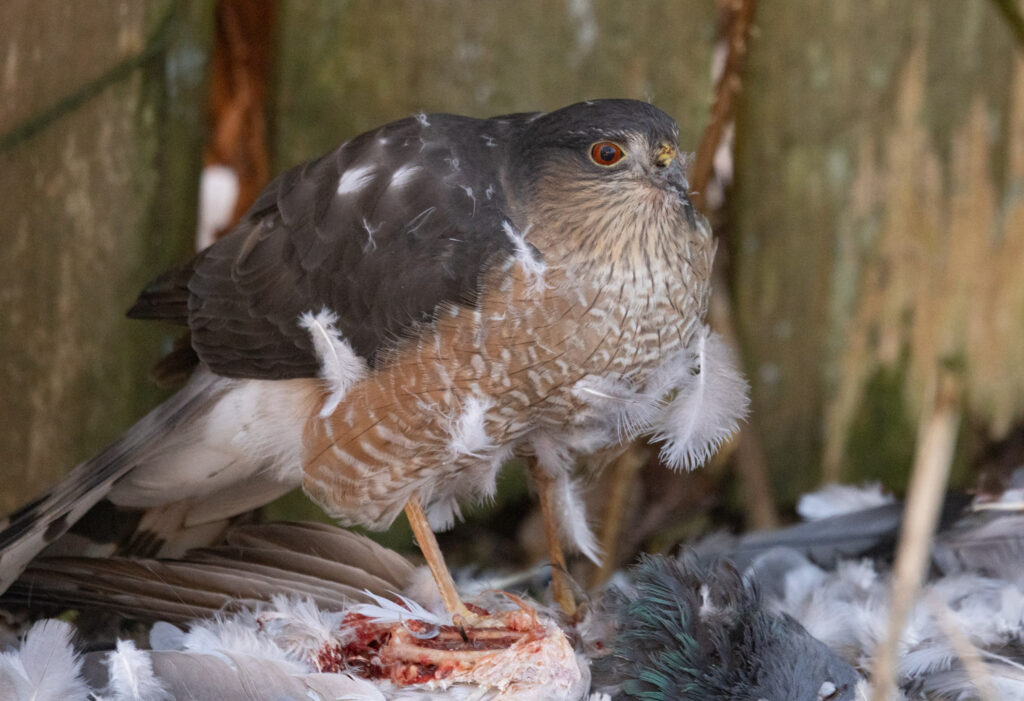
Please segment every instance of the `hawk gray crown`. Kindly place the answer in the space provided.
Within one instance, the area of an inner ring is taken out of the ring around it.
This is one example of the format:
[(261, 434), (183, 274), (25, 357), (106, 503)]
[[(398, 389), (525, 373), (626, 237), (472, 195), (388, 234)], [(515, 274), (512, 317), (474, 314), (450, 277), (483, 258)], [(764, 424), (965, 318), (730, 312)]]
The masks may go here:
[(0, 591), (42, 547), (61, 536), (99, 502), (146, 510), (130, 528), (134, 544), (160, 545), (171, 531), (191, 533), (184, 543), (201, 543), (231, 517), (268, 501), (301, 483), (312, 498), (343, 523), (383, 529), (406, 507), (437, 577), (441, 571), (422, 514), (438, 529), (457, 518), (460, 501), (491, 495), (501, 463), (514, 454), (536, 457), (535, 477), (558, 501), (564, 536), (593, 558), (597, 552), (573, 487), (574, 458), (650, 432), (664, 441), (662, 455), (674, 468), (699, 465), (733, 431), (746, 408), (746, 386), (721, 343), (705, 326), (714, 244), (708, 226), (689, 201), (675, 122), (654, 106), (630, 100), (598, 100), (547, 113), (507, 115), (483, 120), (444, 114), (417, 115), (367, 132), (323, 157), (287, 171), (270, 184), (233, 232), (145, 289), (129, 315), (188, 325), (196, 368), (186, 386), (98, 456), (82, 464), (50, 494), (14, 515), (0, 538)]

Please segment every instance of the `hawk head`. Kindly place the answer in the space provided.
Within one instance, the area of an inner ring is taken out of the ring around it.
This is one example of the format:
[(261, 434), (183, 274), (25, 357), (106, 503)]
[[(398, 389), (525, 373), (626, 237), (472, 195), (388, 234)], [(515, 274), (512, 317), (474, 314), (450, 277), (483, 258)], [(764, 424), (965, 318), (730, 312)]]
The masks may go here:
[(688, 240), (709, 246), (710, 231), (689, 200), (684, 160), (678, 145), (678, 127), (674, 120), (653, 105), (631, 100), (602, 100), (580, 103), (532, 118), (508, 143), (508, 160), (517, 209), (535, 231), (558, 232), (567, 253), (578, 252), (591, 261), (604, 261), (631, 268), (650, 265), (652, 259), (681, 255)]

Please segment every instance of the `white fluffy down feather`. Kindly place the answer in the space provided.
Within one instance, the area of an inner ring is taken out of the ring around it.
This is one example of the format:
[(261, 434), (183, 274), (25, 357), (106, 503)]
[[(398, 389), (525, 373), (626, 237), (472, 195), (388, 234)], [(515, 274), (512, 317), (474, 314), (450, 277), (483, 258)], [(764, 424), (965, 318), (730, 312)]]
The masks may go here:
[(368, 369), (364, 360), (355, 352), (336, 327), (337, 315), (325, 307), (315, 315), (310, 310), (301, 315), (299, 323), (309, 334), (320, 363), (321, 378), (327, 382), (330, 392), (320, 412), (320, 418), (329, 416), (352, 387), (367, 375)]
[(559, 527), (563, 540), (599, 567), (602, 562), (602, 551), (588, 522), (585, 505), (581, 496), (579, 484), (567, 474), (563, 473), (556, 478), (556, 485), (554, 490), (556, 513), (559, 520)]
[(452, 621), (450, 613), (437, 613), (428, 610), (412, 599), (395, 593), (401, 604), (366, 591), (364, 593), (373, 599), (374, 604), (357, 604), (349, 608), (350, 611), (365, 616), (372, 621), (382, 623), (392, 623), (401, 622), (412, 619), (425, 622), (436, 626), (451, 625)]
[(43, 620), (34, 624), (27, 634), (19, 649), (0, 653), (0, 699), (30, 699), (34, 701), (85, 701), (89, 696), (89, 689), (80, 675), (82, 664), (71, 643), (73, 629), (70, 624), (57, 620)]
[[(571, 452), (581, 452), (582, 447), (594, 449), (612, 442), (625, 442), (643, 433), (652, 433), (655, 440), (665, 441), (660, 456), (670, 468), (692, 470), (707, 461), (714, 453), (738, 428), (748, 409), (748, 384), (737, 368), (731, 352), (722, 338), (703, 325), (695, 334), (689, 346), (665, 359), (640, 387), (626, 378), (585, 376), (572, 388), (575, 395), (586, 402), (587, 408), (575, 418), (575, 431), (567, 431), (560, 438)], [(557, 452), (548, 446), (549, 454)]]
[(799, 500), (796, 509), (801, 518), (810, 521), (839, 516), (845, 514), (852, 513), (895, 502), (895, 497), (884, 492), (879, 482), (857, 485), (829, 484), (816, 491), (802, 495)]
[(109, 683), (103, 699), (114, 701), (173, 701), (172, 695), (156, 677), (148, 653), (138, 650), (132, 640), (118, 640), (116, 650), (108, 655), (106, 661), (109, 678)]
[(676, 372), (668, 389), (675, 390), (676, 395), (656, 422), (654, 439), (664, 441), (661, 453), (662, 460), (673, 469), (692, 470), (706, 462), (727, 439), (739, 429), (739, 422), (746, 416), (749, 404), (747, 383), (736, 367), (730, 350), (721, 337), (704, 327), (681, 357), (684, 369), (688, 366), (689, 372)]
[(480, 458), (487, 458), (497, 447), (487, 433), (486, 425), (487, 413), (495, 404), (490, 398), (473, 395), (466, 400), (462, 413), (456, 418), (452, 419), (449, 428), (449, 450), (453, 456), (463, 455)]

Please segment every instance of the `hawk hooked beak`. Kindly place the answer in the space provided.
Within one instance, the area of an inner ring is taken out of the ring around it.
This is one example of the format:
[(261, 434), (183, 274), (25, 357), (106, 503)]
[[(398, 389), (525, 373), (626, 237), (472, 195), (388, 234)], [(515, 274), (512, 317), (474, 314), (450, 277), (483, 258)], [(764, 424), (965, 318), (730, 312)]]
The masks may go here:
[(677, 154), (675, 147), (669, 144), (663, 143), (660, 147), (659, 152), (655, 160), (656, 164), (659, 168), (665, 168), (669, 166)]

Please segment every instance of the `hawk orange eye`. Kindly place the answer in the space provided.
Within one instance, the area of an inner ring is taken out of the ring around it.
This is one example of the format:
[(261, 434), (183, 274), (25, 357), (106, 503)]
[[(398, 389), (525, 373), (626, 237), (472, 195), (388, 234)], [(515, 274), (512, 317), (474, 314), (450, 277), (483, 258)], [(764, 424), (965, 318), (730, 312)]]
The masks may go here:
[(606, 166), (610, 166), (621, 160), (625, 154), (622, 148), (618, 145), (609, 141), (602, 141), (594, 144), (591, 148), (590, 154), (593, 161), (599, 165)]

